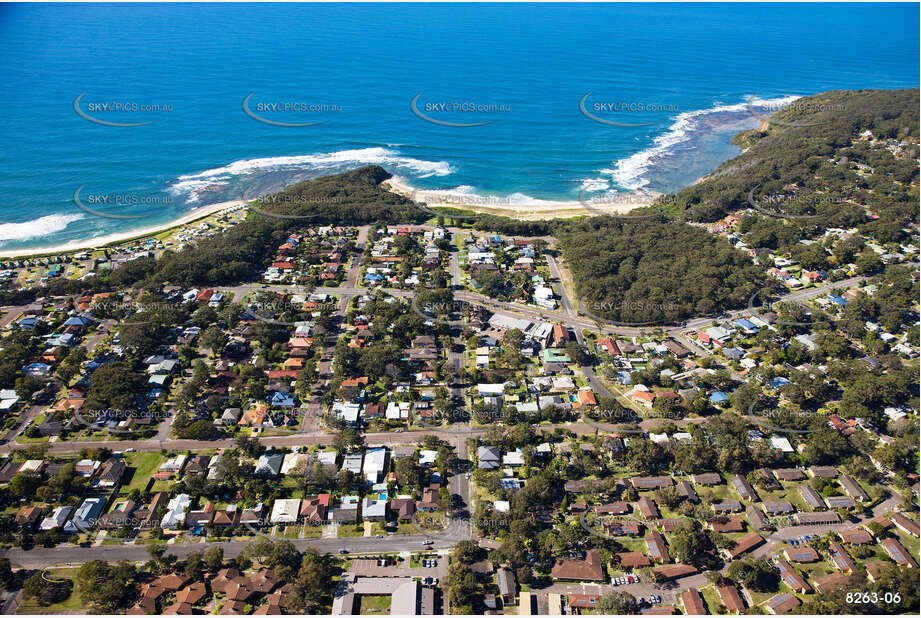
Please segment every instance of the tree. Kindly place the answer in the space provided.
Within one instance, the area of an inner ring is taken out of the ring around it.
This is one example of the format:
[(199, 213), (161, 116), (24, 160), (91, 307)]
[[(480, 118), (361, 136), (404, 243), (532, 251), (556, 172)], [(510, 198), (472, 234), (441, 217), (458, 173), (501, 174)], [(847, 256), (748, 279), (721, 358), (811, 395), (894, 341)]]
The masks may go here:
[(598, 598), (595, 608), (598, 614), (619, 615), (625, 615), (636, 614), (637, 610), (637, 605), (636, 600), (631, 594), (616, 590), (612, 590)]
[(214, 546), (205, 551), (203, 558), (206, 566), (210, 572), (215, 572), (221, 569), (223, 565), (223, 556), (224, 558), (223, 548), (219, 546)]
[(198, 581), (202, 579), (205, 565), (202, 556), (202, 552), (194, 551), (189, 553), (186, 559), (184, 569), (186, 575), (194, 581)]
[(354, 449), (360, 448), (364, 444), (364, 440), (361, 434), (357, 430), (346, 428), (336, 433), (332, 445), (339, 453), (347, 453)]
[(47, 577), (44, 571), (40, 571), (27, 579), (23, 585), (23, 593), (26, 598), (35, 600), (40, 606), (44, 607), (67, 600), (70, 596), (73, 589), (73, 581), (69, 579), (59, 579), (52, 577)]
[(136, 570), (134, 566), (124, 561), (114, 564), (99, 560), (93, 560), (82, 565), (78, 572), (81, 599), (85, 603), (90, 604), (101, 613), (113, 614), (126, 607), (136, 599), (136, 593), (133, 583), (136, 576)]
[(312, 548), (307, 548), (304, 553), (294, 583), (296, 594), (290, 596), (295, 599), (295, 605), (286, 609), (295, 612), (309, 614), (321, 614), (327, 612), (319, 610), (326, 608), (330, 604), (335, 588), (332, 581), (333, 571), (329, 559)]
[(680, 526), (673, 534), (670, 540), (669, 548), (670, 552), (677, 562), (690, 562), (698, 553), (700, 549), (700, 545), (696, 532), (689, 526)]
[(779, 589), (779, 574), (770, 562), (764, 559), (754, 560), (738, 560), (731, 563), (727, 574), (729, 578), (757, 592), (773, 592)]
[(266, 448), (260, 442), (258, 437), (249, 437), (241, 435), (235, 439), (235, 446), (241, 450), (246, 455), (251, 458), (255, 459), (261, 456), (265, 452)]

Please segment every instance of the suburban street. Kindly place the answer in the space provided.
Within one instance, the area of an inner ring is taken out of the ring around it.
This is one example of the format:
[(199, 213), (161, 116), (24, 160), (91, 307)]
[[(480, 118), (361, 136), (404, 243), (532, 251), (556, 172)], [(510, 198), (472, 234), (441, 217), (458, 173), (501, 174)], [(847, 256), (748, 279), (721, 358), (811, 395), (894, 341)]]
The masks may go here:
[[(443, 535), (432, 535), (433, 544), (425, 545), (426, 536), (421, 534), (387, 536), (381, 539), (369, 537), (287, 539), (299, 548), (313, 547), (323, 552), (336, 553), (343, 549), (352, 554), (448, 549), (461, 539), (471, 539), (469, 515), (473, 510), (470, 480), (465, 475), (471, 468), (466, 440), (486, 431), (471, 428), (468, 419), (439, 429), (393, 433), (368, 433), (364, 435), (367, 446), (389, 446), (420, 441), (429, 434), (451, 443), (460, 462), (448, 481), (451, 494), (456, 496), (455, 513), (459, 513)], [(549, 311), (515, 302), (501, 302), (462, 289), (457, 250), (450, 252), (449, 272), (455, 299), (484, 307), (495, 313), (523, 319), (559, 322), (572, 329), (579, 344), (585, 346), (582, 329), (598, 330), (602, 333), (629, 337), (652, 331), (663, 331), (698, 352), (702, 351), (681, 332), (709, 325), (714, 318), (702, 317), (689, 320), (682, 326), (632, 327), (598, 323), (593, 319), (580, 316), (569, 295), (558, 263), (551, 255), (547, 256), (555, 290), (559, 298), (561, 310)], [(65, 544), (53, 548), (11, 549), (4, 552), (14, 565), (25, 568), (39, 568), (51, 565), (78, 564), (93, 559), (143, 561), (149, 558), (145, 545), (124, 544), (87, 547)], [(231, 439), (211, 441), (168, 439), (169, 423), (164, 422), (155, 438), (146, 440), (59, 442), (48, 444), (49, 453), (60, 454), (104, 446), (142, 451), (212, 449), (233, 447)], [(283, 436), (264, 436), (259, 439), (267, 447), (329, 445), (333, 437), (321, 430), (318, 420), (322, 410), (322, 389), (312, 396), (299, 432)], [(369, 227), (360, 227), (347, 278), (342, 287), (319, 290), (338, 297), (336, 315), (343, 320), (351, 297), (373, 293), (374, 289), (358, 287), (361, 256), (365, 248)], [(659, 594), (671, 602), (675, 590), (706, 584), (706, 578), (699, 574), (666, 584), (641, 583), (618, 587), (636, 596)], [(447, 353), (453, 373), (448, 382), (456, 410), (463, 409), (465, 401), (462, 376), (464, 343), (458, 330), (453, 338), (455, 347)], [(752, 553), (756, 556), (766, 555), (780, 544), (803, 535), (840, 529), (854, 524), (841, 524), (830, 526), (802, 526), (783, 528), (767, 536), (765, 544)], [(192, 551), (219, 545), (224, 548), (225, 557), (235, 557), (248, 545), (246, 541), (168, 543), (168, 552), (182, 558)], [(836, 287), (846, 287), (864, 281), (863, 276), (786, 294), (780, 300), (798, 302), (821, 295)], [(292, 286), (248, 284), (217, 289), (239, 299), (252, 292), (267, 291), (289, 294), (298, 290)], [(7, 434), (0, 452), (9, 453), (16, 445), (15, 438), (46, 406), (31, 406), (22, 413), (20, 421)], [(590, 593), (611, 589), (610, 585), (554, 584), (539, 592)], [(323, 384), (331, 372), (332, 356), (337, 337), (330, 333), (317, 372)], [(598, 379), (591, 366), (582, 366), (588, 384), (601, 396), (610, 397), (613, 393)], [(605, 424), (576, 422), (561, 425), (576, 434), (592, 434)], [(873, 515), (889, 512), (902, 501), (893, 490), (890, 497), (873, 509)], [(106, 322), (86, 340), (91, 351), (114, 324)], [(22, 307), (5, 307), (0, 326), (8, 324), (26, 309)], [(383, 288), (384, 292), (397, 297), (412, 298), (413, 290)], [(745, 314), (751, 310), (745, 308), (729, 312), (730, 316)], [(654, 419), (641, 422), (640, 427), (648, 427), (660, 421)], [(538, 430), (552, 432), (554, 426), (541, 426)]]

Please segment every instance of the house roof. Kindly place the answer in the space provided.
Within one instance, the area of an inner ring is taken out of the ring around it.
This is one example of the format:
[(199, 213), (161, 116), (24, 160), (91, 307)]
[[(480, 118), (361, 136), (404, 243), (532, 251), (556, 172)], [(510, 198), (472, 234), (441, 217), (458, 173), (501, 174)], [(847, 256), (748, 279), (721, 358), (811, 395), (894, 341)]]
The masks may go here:
[(551, 573), (552, 577), (556, 579), (561, 579), (582, 581), (586, 580), (591, 581), (601, 581), (604, 579), (603, 566), (600, 551), (596, 549), (591, 549), (586, 552), (585, 559), (563, 558), (558, 558), (553, 567)]
[(745, 611), (745, 605), (735, 586), (733, 585), (718, 585), (716, 588), (722, 602), (725, 607), (731, 611), (740, 612)]
[(689, 588), (681, 593), (681, 599), (685, 609), (685, 613), (689, 615), (706, 615), (707, 613), (703, 603), (703, 599), (699, 591), (695, 588)]

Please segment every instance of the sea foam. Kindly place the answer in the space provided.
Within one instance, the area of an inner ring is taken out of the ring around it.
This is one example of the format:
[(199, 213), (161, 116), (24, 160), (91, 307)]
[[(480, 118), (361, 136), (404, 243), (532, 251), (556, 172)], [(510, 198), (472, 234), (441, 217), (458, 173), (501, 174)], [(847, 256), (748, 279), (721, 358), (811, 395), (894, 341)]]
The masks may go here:
[(74, 214), (56, 214), (44, 216), (34, 220), (18, 223), (0, 223), (0, 243), (10, 241), (17, 241), (40, 237), (64, 230), (72, 222), (86, 218), (83, 214), (78, 213)]
[(210, 169), (197, 173), (180, 176), (169, 188), (173, 193), (187, 195), (190, 203), (198, 201), (202, 192), (226, 185), (233, 180), (273, 172), (292, 170), (314, 170), (330, 173), (359, 165), (371, 165), (375, 164), (385, 166), (391, 171), (397, 170), (418, 178), (449, 175), (453, 170), (447, 161), (427, 161), (401, 155), (396, 150), (380, 147), (372, 147), (306, 155), (281, 156), (240, 160), (221, 167)]
[(627, 157), (614, 161), (614, 170), (599, 170), (603, 174), (610, 174), (611, 181), (624, 188), (630, 190), (640, 190), (650, 184), (649, 174), (656, 162), (675, 153), (675, 147), (692, 139), (696, 132), (705, 131), (718, 131), (724, 122), (718, 117), (726, 114), (734, 116), (737, 122), (750, 117), (752, 126), (757, 126), (760, 121), (749, 113), (749, 104), (758, 112), (768, 116), (771, 112), (763, 109), (769, 106), (773, 108), (797, 100), (800, 96), (786, 96), (772, 99), (764, 99), (745, 97), (744, 101), (736, 104), (720, 105), (705, 109), (679, 113), (666, 132), (654, 138), (652, 146)]

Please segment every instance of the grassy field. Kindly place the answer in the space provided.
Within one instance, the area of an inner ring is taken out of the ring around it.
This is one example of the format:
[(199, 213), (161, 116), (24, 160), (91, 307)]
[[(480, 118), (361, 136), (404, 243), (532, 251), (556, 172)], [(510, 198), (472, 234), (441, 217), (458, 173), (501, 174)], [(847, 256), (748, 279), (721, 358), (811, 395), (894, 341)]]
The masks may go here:
[(389, 614), (391, 601), (390, 595), (360, 595), (360, 615)]
[(699, 589), (704, 599), (706, 607), (711, 615), (716, 614), (718, 609), (722, 606), (719, 595), (714, 586), (706, 586), (706, 587)]
[(356, 537), (360, 537), (364, 535), (364, 530), (362, 526), (358, 526), (346, 524), (339, 526), (337, 530), (337, 534), (339, 538)]
[(133, 469), (133, 474), (130, 482), (122, 487), (121, 494), (129, 494), (132, 490), (137, 489), (143, 492), (146, 488), (151, 479), (152, 475), (156, 472), (163, 458), (160, 452), (136, 452), (125, 455), (129, 468)]
[(54, 579), (69, 579), (74, 580), (74, 587), (69, 598), (62, 602), (43, 607), (31, 599), (23, 599), (17, 610), (17, 614), (83, 613), (86, 610), (85, 605), (80, 599), (76, 577), (79, 568), (74, 567), (62, 568), (49, 568), (44, 571), (48, 577)]

